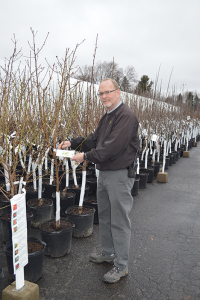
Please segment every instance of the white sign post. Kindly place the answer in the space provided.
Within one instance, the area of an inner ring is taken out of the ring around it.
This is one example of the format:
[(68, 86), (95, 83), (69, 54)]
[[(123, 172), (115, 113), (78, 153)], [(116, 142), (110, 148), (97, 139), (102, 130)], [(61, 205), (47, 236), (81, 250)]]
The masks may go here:
[(16, 284), (16, 290), (17, 290), (21, 289), (24, 285), (24, 266), (28, 263), (28, 259), (27, 236), (27, 232), (26, 209), (26, 203), (25, 198), (26, 192), (24, 188), (23, 190), (23, 194), (18, 194), (13, 197), (10, 201), (11, 201), (11, 228), (12, 234), (13, 256), (13, 268), (15, 276)]

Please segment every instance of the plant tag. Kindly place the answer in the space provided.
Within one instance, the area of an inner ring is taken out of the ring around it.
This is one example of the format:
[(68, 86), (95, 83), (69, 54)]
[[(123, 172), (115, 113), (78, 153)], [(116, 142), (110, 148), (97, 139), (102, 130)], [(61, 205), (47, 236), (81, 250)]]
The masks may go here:
[(59, 156), (71, 158), (75, 155), (75, 150), (56, 150), (56, 156)]
[(79, 163), (80, 162), (72, 161), (71, 159), (71, 165), (73, 169), (76, 169), (78, 167)]

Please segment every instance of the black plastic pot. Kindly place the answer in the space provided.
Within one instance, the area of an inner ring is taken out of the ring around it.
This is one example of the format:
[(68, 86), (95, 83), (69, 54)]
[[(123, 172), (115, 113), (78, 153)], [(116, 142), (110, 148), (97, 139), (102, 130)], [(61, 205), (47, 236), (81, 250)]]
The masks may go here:
[[(53, 200), (52, 194), (56, 192), (56, 184), (51, 185), (49, 184), (44, 183), (43, 185), (45, 189), (44, 195), (44, 199), (45, 198)], [(56, 210), (55, 204), (54, 206), (55, 203), (53, 201), (53, 210), (54, 214)], [(62, 190), (63, 185), (64, 184), (60, 183), (59, 188), (59, 190)]]
[(97, 188), (97, 178), (95, 177), (91, 178), (90, 178), (86, 180), (86, 183), (89, 187), (89, 196), (96, 196)]
[[(139, 185), (140, 177), (136, 177), (134, 181), (134, 183), (133, 187), (131, 191), (132, 196), (134, 196), (138, 195), (139, 187)], [(138, 176), (137, 174), (136, 176)]]
[[(26, 190), (26, 204), (29, 200), (38, 198), (38, 191), (30, 191)], [(42, 189), (42, 198), (44, 198), (45, 188), (44, 186)]]
[[(24, 268), (24, 276), (25, 280), (32, 282), (36, 282), (42, 275), (43, 265), (44, 253), (46, 245), (43, 241), (41, 241), (34, 237), (28, 237), (28, 241), (33, 241), (43, 245), (43, 249), (40, 250), (32, 253), (28, 253), (28, 263)], [(6, 254), (7, 264), (9, 276), (10, 281), (15, 279), (15, 277), (13, 273), (13, 255), (11, 249), (12, 251), (12, 241), (8, 241), (3, 249)]]
[(90, 206), (94, 208), (95, 209), (94, 218), (94, 224), (99, 224), (98, 209), (97, 199), (96, 196), (92, 196), (90, 197), (86, 199), (85, 198), (83, 203), (85, 207), (86, 204), (86, 206)]
[(148, 174), (146, 173), (144, 173), (140, 172), (142, 173), (136, 175), (140, 178), (139, 183), (139, 189), (145, 189), (147, 184), (148, 176)]
[(178, 152), (176, 151), (171, 152), (175, 155), (174, 156), (175, 161), (178, 161)]
[(77, 205), (76, 205), (72, 207), (69, 207), (66, 211), (67, 216), (70, 221), (75, 224), (75, 227), (73, 229), (73, 236), (76, 237), (80, 238), (83, 237), (87, 237), (91, 235), (93, 231), (93, 227), (94, 215), (95, 210), (93, 207), (89, 206), (82, 206), (84, 207), (92, 209), (93, 210), (89, 213), (85, 214), (73, 214), (69, 213), (70, 211), (71, 210), (75, 208), (78, 210), (79, 206)]
[(1, 195), (0, 202), (0, 209), (1, 207), (0, 212), (0, 216), (3, 214), (7, 212), (11, 212), (10, 202), (6, 200), (5, 200), (3, 195)]
[(95, 166), (94, 164), (89, 166), (88, 165), (88, 170), (92, 172), (92, 175), (91, 175), (93, 179), (96, 175)]
[(167, 154), (169, 155), (165, 157), (169, 159), (169, 166), (172, 166), (173, 159), (173, 155)]
[[(93, 172), (91, 170), (87, 170), (86, 173), (86, 179), (92, 178), (93, 176)], [(76, 171), (76, 175), (81, 177), (81, 183), (82, 181), (82, 171), (80, 170), (81, 171)]]
[[(75, 197), (75, 205), (79, 205), (80, 196), (81, 190), (81, 186), (80, 186), (77, 188), (72, 188), (72, 186), (69, 186), (68, 189), (69, 192), (75, 192), (76, 196)], [(89, 196), (89, 187), (87, 184), (85, 187), (85, 191), (84, 198), (88, 198)]]
[[(71, 191), (66, 193), (68, 194), (65, 197), (61, 196), (62, 194), (62, 190), (60, 193), (60, 215), (63, 217), (66, 217), (65, 211), (66, 211), (68, 207), (76, 205), (75, 204), (75, 199), (76, 193)], [(56, 209), (56, 193), (53, 193), (52, 196), (53, 200), (53, 204)]]
[[(11, 220), (5, 220), (4, 217), (8, 212), (5, 213), (0, 216), (1, 226), (2, 224), (3, 241), (4, 243), (9, 242), (7, 241), (12, 240), (11, 225)], [(33, 216), (33, 215), (31, 211), (27, 211), (28, 214), (29, 212), (29, 215), (27, 219), (27, 233), (29, 237), (31, 230), (31, 220)]]
[(3, 280), (4, 277), (4, 273), (2, 268), (0, 266), (0, 282), (2, 278)]
[[(31, 226), (35, 228), (38, 228), (40, 224), (44, 223), (46, 221), (50, 220), (52, 216), (53, 212), (53, 202), (51, 199), (47, 199), (50, 201), (50, 204), (42, 207), (38, 206), (34, 207), (35, 206), (31, 206), (31, 201), (38, 201), (37, 197), (36, 199), (32, 199), (28, 201), (27, 205), (28, 209), (29, 210), (33, 213), (33, 217), (31, 220)], [(44, 199), (46, 199), (45, 197)]]
[[(74, 179), (72, 174), (70, 172), (69, 177), (69, 185), (74, 185)], [(62, 184), (63, 189), (66, 185), (66, 174), (62, 177), (61, 181), (62, 183)], [(81, 177), (80, 175), (76, 175), (77, 183), (79, 186), (81, 183)]]
[(154, 165), (149, 166), (154, 168), (154, 177), (156, 178), (158, 173), (160, 169), (160, 162), (154, 162)]
[(42, 228), (43, 226), (44, 225), (50, 222), (55, 222), (55, 220), (45, 222), (39, 226), (39, 228), (41, 232), (42, 239), (46, 244), (46, 246), (44, 254), (53, 257), (61, 257), (67, 254), (71, 251), (72, 233), (75, 226), (72, 222), (65, 219), (60, 219), (60, 224), (67, 224), (72, 227), (66, 229), (62, 229), (62, 226), (60, 231), (56, 231), (50, 232)]
[(147, 173), (148, 175), (147, 183), (152, 183), (153, 182), (154, 174), (154, 168), (150, 167), (147, 167), (147, 169), (143, 168), (140, 169), (141, 173)]

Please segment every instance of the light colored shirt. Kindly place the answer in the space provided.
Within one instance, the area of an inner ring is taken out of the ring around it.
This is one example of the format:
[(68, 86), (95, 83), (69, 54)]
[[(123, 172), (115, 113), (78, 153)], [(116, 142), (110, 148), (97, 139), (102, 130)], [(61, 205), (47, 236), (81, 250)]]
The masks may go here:
[(122, 102), (120, 99), (120, 102), (115, 106), (117, 107), (114, 107), (111, 111), (107, 111), (107, 114), (110, 114), (112, 112), (123, 103)]

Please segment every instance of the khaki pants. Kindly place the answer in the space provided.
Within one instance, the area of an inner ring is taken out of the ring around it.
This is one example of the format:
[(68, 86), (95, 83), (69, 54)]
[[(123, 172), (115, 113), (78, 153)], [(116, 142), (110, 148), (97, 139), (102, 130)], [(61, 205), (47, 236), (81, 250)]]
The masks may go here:
[(125, 268), (128, 262), (129, 252), (131, 233), (131, 225), (129, 217), (130, 212), (132, 208), (133, 203), (133, 199), (131, 194), (131, 190), (134, 183), (134, 179), (128, 177), (128, 169), (122, 169), (115, 171), (99, 171), (97, 190), (98, 213), (99, 217), (99, 222), (100, 238), (102, 250), (102, 254), (115, 254), (116, 256), (114, 261), (114, 265), (118, 267), (122, 270)]

